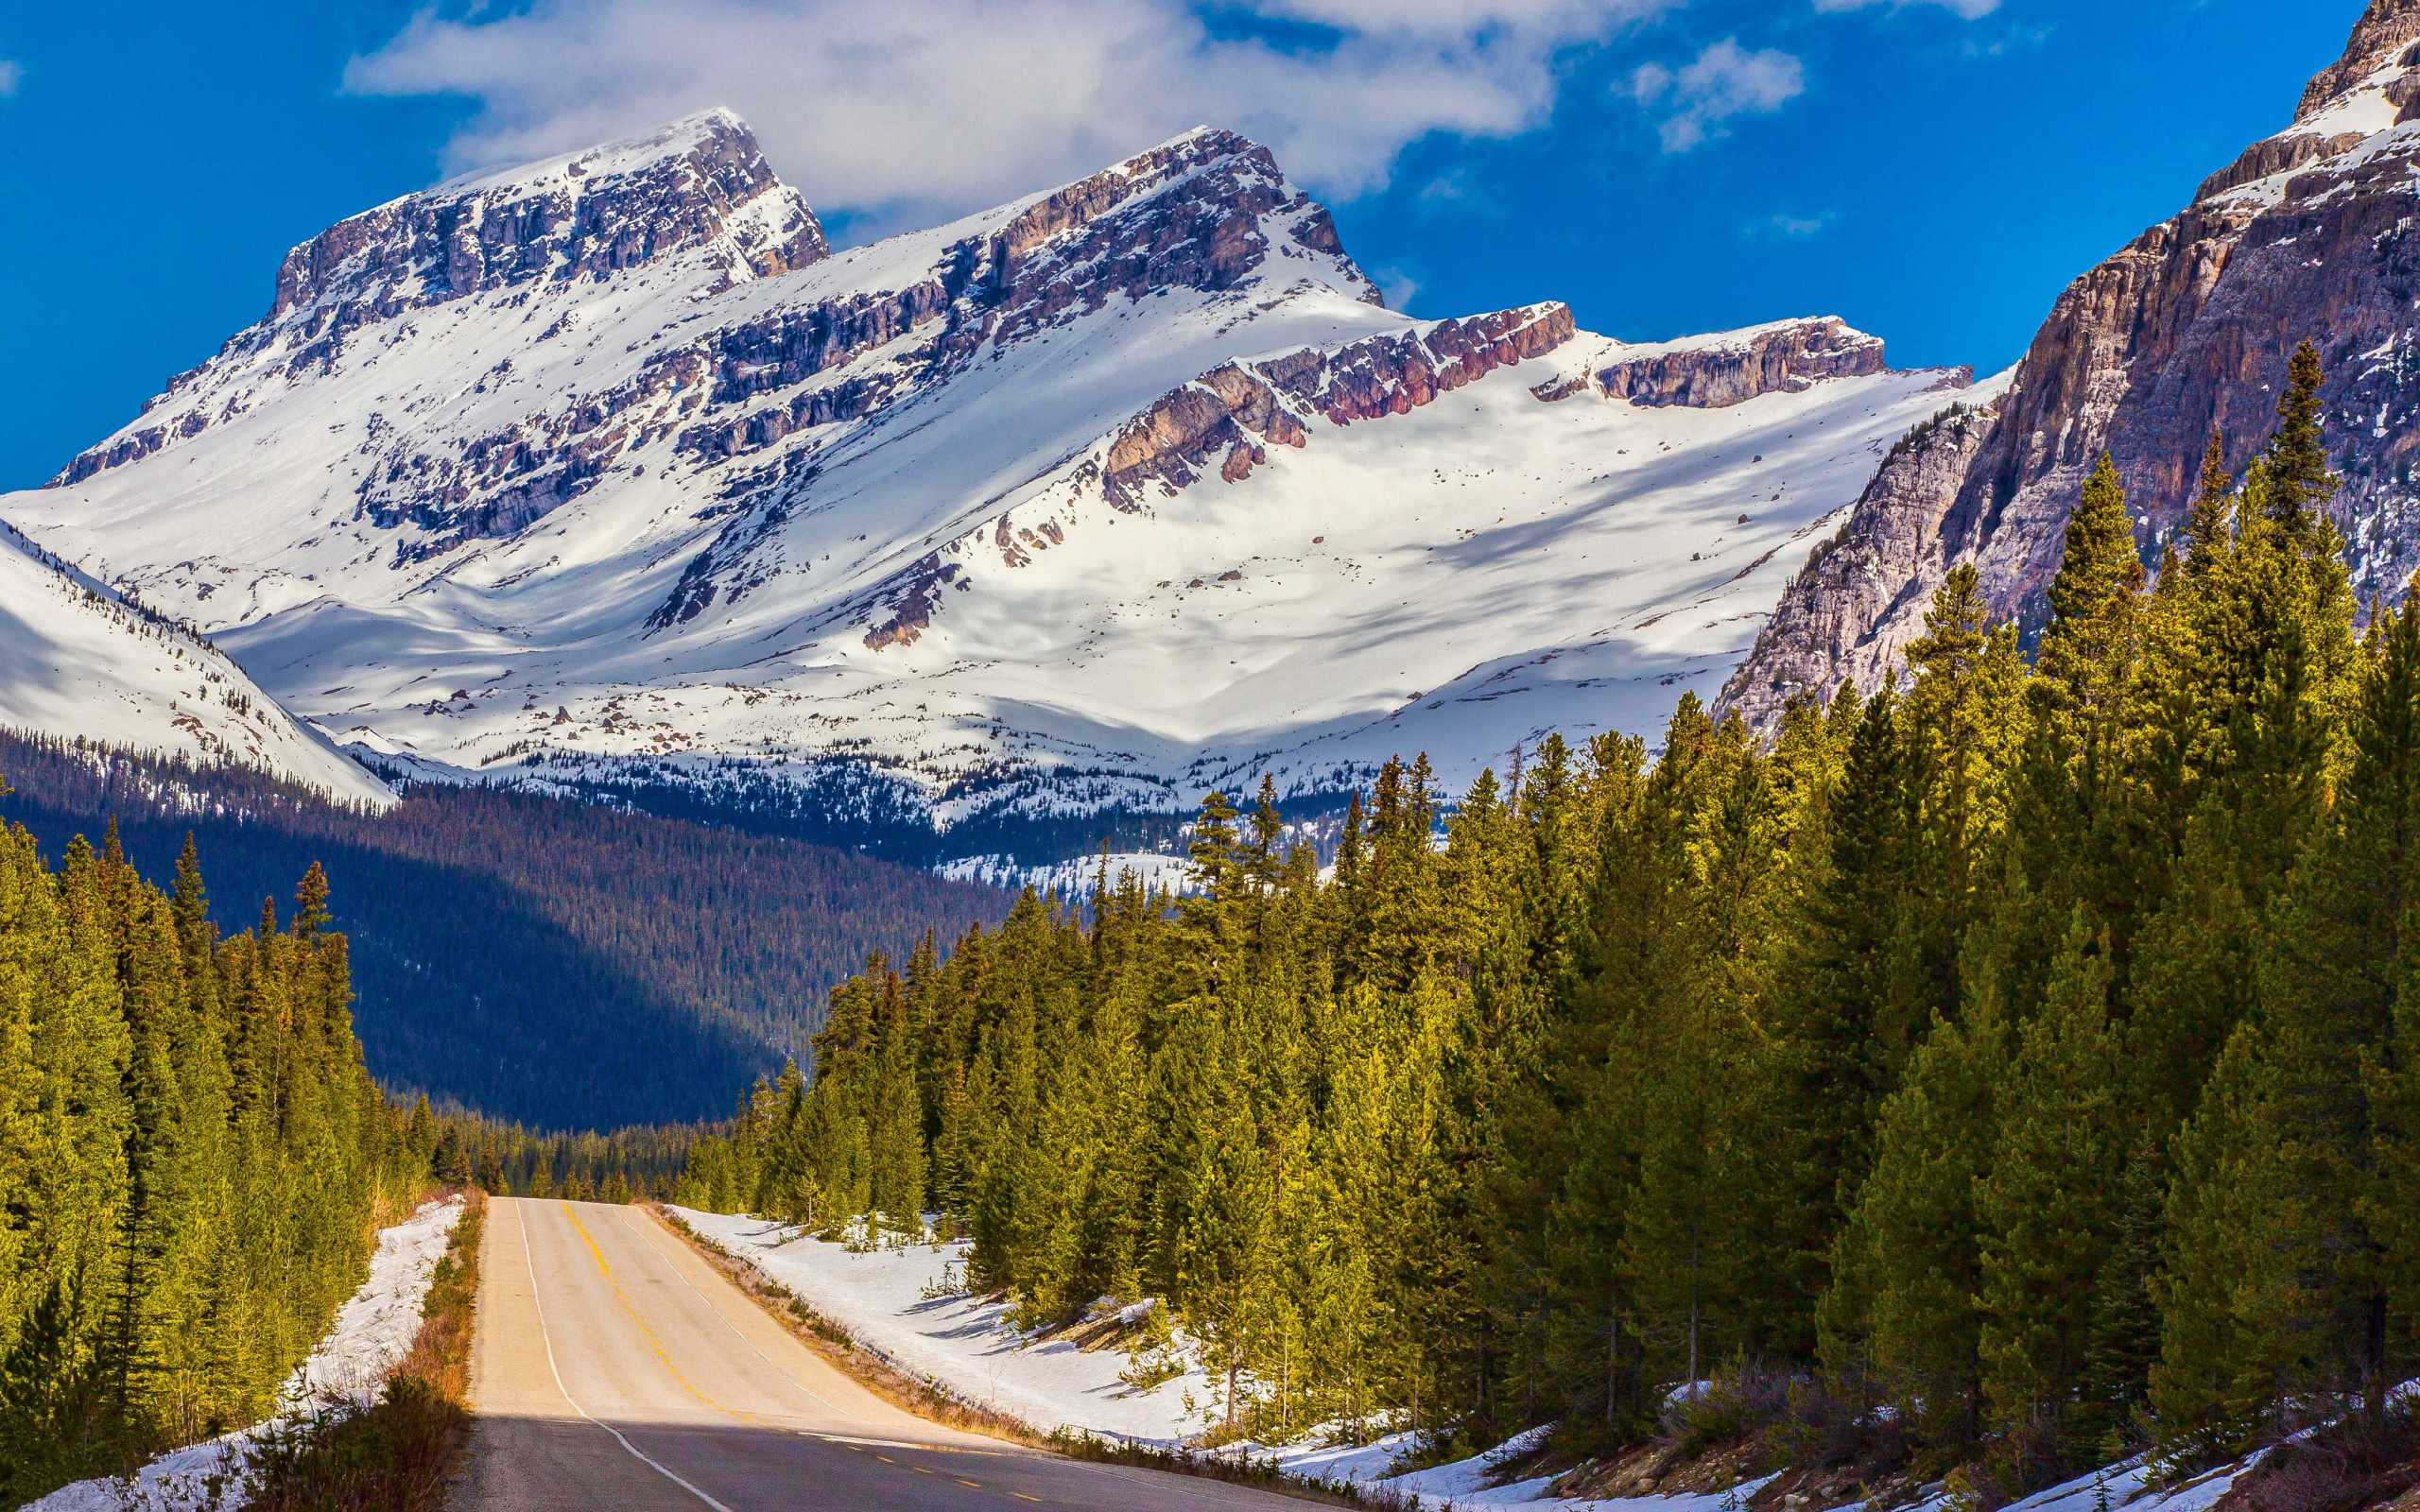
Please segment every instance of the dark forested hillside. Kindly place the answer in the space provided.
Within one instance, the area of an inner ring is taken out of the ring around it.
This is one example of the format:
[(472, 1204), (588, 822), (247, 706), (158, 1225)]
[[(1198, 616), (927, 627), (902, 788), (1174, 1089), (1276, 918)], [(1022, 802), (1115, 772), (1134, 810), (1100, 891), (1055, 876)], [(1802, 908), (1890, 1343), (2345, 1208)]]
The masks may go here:
[(332, 914), (353, 940), (358, 1025), (371, 1071), (394, 1091), (425, 1091), (499, 1117), (549, 1128), (596, 1128), (720, 1116), (732, 1088), (804, 1043), (827, 988), (878, 950), (901, 953), (925, 932), (1003, 916), (1005, 894), (826, 848), (522, 794), (423, 785), (381, 816), (346, 811), (264, 778), (0, 737), (0, 765), (20, 790), (0, 804), (56, 854), (71, 835), (118, 818), (128, 855), (147, 876), (164, 878), (189, 831), (211, 857), (222, 925), (240, 924), (315, 861), (335, 879)]
[(2360, 1505), (2420, 1433), (2394, 1387), (2420, 1364), (2420, 597), (2357, 635), (2317, 421), (2320, 361), (2305, 349), (2273, 440), (2240, 481), (2214, 463), (2152, 587), (2115, 470), (2104, 462), (2073, 518), (2036, 660), (1988, 620), (1973, 569), (1953, 571), (1903, 669), (1873, 697), (1798, 702), (1772, 746), (1685, 700), (1654, 762), (1631, 739), (1542, 747), (1507, 783), (1483, 776), (1432, 846), (1437, 803), (1423, 765), (1391, 766), (1352, 818), (1328, 883), (1274, 812), (1205, 803), (1192, 850), (1200, 894), (1175, 901), (1116, 887), (1084, 918), (1028, 897), (1004, 925), (845, 983), (815, 1041), (817, 1076), (761, 1085), (731, 1131), (697, 1143), (683, 1194), (824, 1225), (870, 1213), (910, 1227), (935, 1207), (972, 1230), (971, 1275), (1040, 1321), (1078, 1315), (1101, 1297), (1159, 1296), (1207, 1354), (1236, 1433), (1392, 1417), (1449, 1449), (1556, 1419), (1568, 1448), (1615, 1451), (1659, 1433), (1837, 1476), (1826, 1504), (1951, 1480), (1956, 1506), (1990, 1506), (2143, 1447), (2177, 1472), (2319, 1426), (2279, 1506)]

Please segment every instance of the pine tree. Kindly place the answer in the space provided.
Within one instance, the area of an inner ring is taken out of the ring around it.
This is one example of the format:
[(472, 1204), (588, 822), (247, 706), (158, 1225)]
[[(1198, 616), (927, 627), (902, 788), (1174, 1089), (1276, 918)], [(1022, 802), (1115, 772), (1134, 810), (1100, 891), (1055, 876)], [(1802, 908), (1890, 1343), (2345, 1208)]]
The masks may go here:
[(2105, 934), (2079, 908), (2049, 977), (2042, 1008), (2019, 1030), (2017, 1053), (1998, 1097), (1998, 1125), (1988, 1176), (1978, 1182), (1981, 1384), (1991, 1428), (2017, 1483), (2030, 1486), (2054, 1483), (2086, 1463), (2099, 1446), (2080, 1395), (2091, 1364), (2094, 1289), (2113, 1250), (2127, 1146), (2119, 1095), (2122, 1074), (2106, 1005), (2113, 973)]

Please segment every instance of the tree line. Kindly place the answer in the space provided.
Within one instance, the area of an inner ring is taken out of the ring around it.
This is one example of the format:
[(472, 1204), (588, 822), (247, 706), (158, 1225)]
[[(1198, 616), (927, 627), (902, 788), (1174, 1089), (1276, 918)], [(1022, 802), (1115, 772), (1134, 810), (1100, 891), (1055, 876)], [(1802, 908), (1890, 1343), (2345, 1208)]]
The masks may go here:
[(114, 826), (99, 850), (78, 837), (52, 868), (21, 825), (0, 832), (0, 1504), (15, 1505), (69, 1480), (126, 1470), (155, 1452), (259, 1419), (360, 1280), (374, 1228), (423, 1190), (400, 1121), (365, 1072), (352, 1026), (347, 941), (329, 928), (327, 881), (316, 866), (305, 875), (286, 920), (266, 901), (255, 928), (225, 936), (214, 924), (195, 850), (188, 841), (168, 891), (147, 884), (126, 860)]
[(1209, 1361), (1231, 1431), (1267, 1435), (1328, 1422), (1410, 1423), (1443, 1452), (1549, 1420), (1583, 1450), (1636, 1442), (1692, 1382), (1783, 1381), (1768, 1411), (1899, 1464), (2014, 1495), (2137, 1448), (2201, 1464), (2335, 1415), (2381, 1421), (2420, 1358), (2420, 599), (2360, 621), (2332, 520), (2315, 352), (2300, 352), (2273, 437), (2238, 479), (2214, 443), (2185, 526), (2147, 572), (2118, 473), (2105, 457), (2082, 492), (2031, 659), (1959, 566), (1882, 687), (1798, 702), (1770, 743), (1685, 698), (1653, 758), (1639, 739), (1547, 740), (1504, 780), (1484, 774), (1444, 819), (1425, 762), (1391, 765), (1351, 812), (1331, 877), (1284, 839), (1270, 784), (1249, 814), (1211, 795), (1193, 835), (1194, 893), (1172, 900), (1104, 877), (1084, 910), (1027, 895), (1005, 921), (843, 983), (813, 1044), (815, 1074), (758, 1083), (729, 1130), (694, 1146), (683, 1200), (828, 1227), (862, 1217), (918, 1231), (929, 1211), (971, 1236), (970, 1280), (1011, 1293), (1029, 1321), (1076, 1317), (1102, 1298), (1156, 1297)]
[[(999, 919), (1009, 894), (820, 846), (554, 798), (475, 786), (417, 785), (383, 815), (345, 807), (264, 774), (0, 733), (0, 764), (24, 790), (0, 806), (54, 850), (114, 816), (137, 867), (164, 885), (186, 833), (197, 833), (225, 897), (240, 900), (285, 889), (314, 861), (343, 881), (336, 922), (351, 940), (360, 1031), (372, 1069), (388, 1090), (549, 1129), (602, 1128), (712, 1118), (727, 1108), (731, 1089), (804, 1047), (824, 995), (877, 948), (902, 954), (933, 920)], [(241, 928), (246, 902), (220, 921)]]
[(431, 1179), (446, 1186), (476, 1187), (492, 1194), (614, 1203), (644, 1202), (672, 1195), (700, 1125), (637, 1125), (607, 1133), (542, 1131), (457, 1108), (437, 1112), (424, 1096), (416, 1099), (406, 1118), (406, 1143), (421, 1156)]

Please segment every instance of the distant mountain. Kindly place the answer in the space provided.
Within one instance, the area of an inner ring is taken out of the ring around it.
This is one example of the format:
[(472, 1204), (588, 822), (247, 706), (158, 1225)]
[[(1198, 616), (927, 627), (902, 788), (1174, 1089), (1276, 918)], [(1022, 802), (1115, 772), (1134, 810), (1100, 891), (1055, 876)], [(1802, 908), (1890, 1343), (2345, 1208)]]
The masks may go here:
[(0, 730), (177, 758), (195, 765), (250, 766), (312, 788), (339, 802), (384, 807), (394, 801), (389, 789), (321, 738), (300, 727), (233, 662), (188, 630), (59, 562), (0, 524)]
[(2256, 144), (2203, 185), (2189, 206), (2078, 280), (2059, 301), (2025, 358), (1996, 397), (1931, 426), (1892, 455), (1840, 532), (1795, 580), (1723, 701), (1770, 729), (1791, 696), (1853, 679), (1869, 689), (1920, 630), (1925, 605), (1952, 565), (1975, 562), (1995, 609), (2036, 632), (2082, 483), (2103, 450), (2113, 452), (2128, 485), (2147, 565), (2182, 523), (2209, 436), (2223, 436), (2229, 466), (2239, 472), (2271, 429), (2292, 348), (2310, 338), (2328, 362), (2326, 438), (2345, 485), (2334, 506), (2360, 595), (2398, 603), (2420, 558), (2420, 0), (2375, 0), (2358, 25), (2343, 58), (2311, 82), (2289, 129)]
[(1083, 180), (940, 228), (838, 253), (735, 116), (717, 111), (636, 140), (443, 185), (347, 219), (287, 255), (269, 313), (42, 490), (0, 497), (5, 513), (56, 550), (211, 631), (291, 709), (402, 773), (452, 780), (486, 774), (714, 817), (742, 811), (796, 831), (930, 859), (1052, 862), (1271, 771), (1299, 810), (1319, 810), (1392, 753), (1429, 750), (1450, 787), (1547, 730), (1654, 729), (1682, 690), (1716, 691), (1814, 539), (1858, 495), (1890, 443), (1953, 398), (1965, 373), (1889, 371), (1879, 341), (1822, 319), (1649, 347), (1587, 335), (1551, 302), (1443, 321), (1392, 313), (1340, 245), (1330, 215), (1244, 138), (1199, 129)]

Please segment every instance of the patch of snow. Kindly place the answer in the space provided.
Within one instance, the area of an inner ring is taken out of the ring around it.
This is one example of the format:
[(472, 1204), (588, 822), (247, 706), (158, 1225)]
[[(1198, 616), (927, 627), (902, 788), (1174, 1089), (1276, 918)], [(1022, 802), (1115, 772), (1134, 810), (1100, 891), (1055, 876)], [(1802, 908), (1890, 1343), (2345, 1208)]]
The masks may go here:
[(406, 1354), (418, 1330), (426, 1293), (464, 1207), (459, 1197), (426, 1204), (406, 1222), (381, 1231), (363, 1286), (339, 1309), (327, 1335), (282, 1390), (276, 1416), (268, 1422), (172, 1452), (126, 1477), (75, 1482), (29, 1504), (26, 1512), (189, 1512), (241, 1505), (250, 1490), (249, 1452), (262, 1437), (300, 1419), (367, 1403)]
[(187, 759), (199, 765), (242, 765), (301, 783), (339, 800), (383, 808), (395, 801), (390, 791), (316, 731), (300, 725), (229, 658), (187, 630), (129, 603), (116, 592), (53, 560), (0, 523), (0, 729), (64, 740), (83, 739), (125, 750)]
[(789, 1290), (901, 1370), (941, 1383), (956, 1397), (1010, 1415), (1046, 1433), (1059, 1429), (1119, 1437), (1173, 1449), (1207, 1425), (1197, 1403), (1207, 1403), (1212, 1385), (1198, 1369), (1141, 1393), (1121, 1379), (1130, 1365), (1122, 1349), (1083, 1350), (1063, 1340), (1036, 1340), (1009, 1322), (1007, 1302), (953, 1289), (971, 1246), (964, 1242), (859, 1250), (754, 1218), (675, 1209), (694, 1230)]
[[(1002, 855), (980, 855), (946, 861), (934, 869), (945, 877), (1012, 889), (1029, 886), (1046, 895), (1055, 893), (1065, 900), (1088, 899), (1100, 874), (1104, 860), (1098, 853), (1049, 864), (1026, 864)], [(1146, 888), (1179, 893), (1190, 890), (1188, 857), (1159, 852), (1112, 852), (1106, 859), (1107, 874), (1113, 889), (1130, 874)]]
[[(1216, 1419), (1215, 1385), (1198, 1366), (1149, 1391), (1136, 1391), (1122, 1379), (1129, 1357), (1116, 1348), (1090, 1351), (1015, 1329), (1004, 1302), (961, 1290), (967, 1242), (860, 1249), (757, 1218), (672, 1209), (700, 1235), (790, 1291), (890, 1363), (965, 1400), (994, 1408), (1043, 1431), (1065, 1430), (1169, 1450), (1188, 1449)], [(1414, 1435), (1397, 1432), (1357, 1444), (1316, 1432), (1289, 1445), (1239, 1443), (1218, 1452), (1266, 1463), (1313, 1483), (1382, 1486), (1414, 1496), (1425, 1509), (1522, 1507), (1527, 1512), (1734, 1512), (1775, 1477), (1748, 1480), (1725, 1491), (1590, 1499), (1548, 1497), (1552, 1476), (1502, 1482), (1512, 1463), (1543, 1443), (1547, 1430), (1537, 1427), (1470, 1459), (1405, 1472), (1400, 1466), (1417, 1448)], [(2012, 1503), (2006, 1512), (2099, 1512), (2103, 1503), (2114, 1512), (2205, 1512), (2258, 1459), (2256, 1455), (2169, 1487), (2153, 1486), (2157, 1470), (2139, 1455)], [(1930, 1487), (1910, 1512), (1944, 1512), (1947, 1492)], [(1860, 1503), (1838, 1512), (1864, 1512)], [(2401, 1390), (2420, 1394), (2418, 1381)]]

